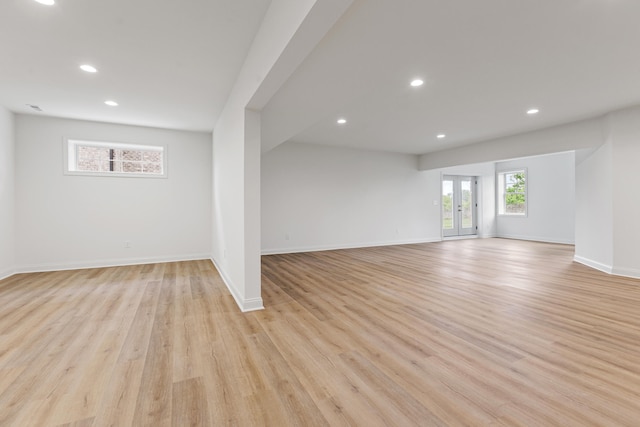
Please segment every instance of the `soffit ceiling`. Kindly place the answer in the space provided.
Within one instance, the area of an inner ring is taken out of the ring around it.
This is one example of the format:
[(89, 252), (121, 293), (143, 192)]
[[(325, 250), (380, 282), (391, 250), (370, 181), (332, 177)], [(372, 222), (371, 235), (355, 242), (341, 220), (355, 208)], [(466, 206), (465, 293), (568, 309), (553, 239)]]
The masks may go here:
[[(607, 112), (640, 103), (640, 2), (632, 0), (548, 0), (526, 1), (500, 0), (405, 0), (383, 1), (357, 0), (264, 108), (262, 115), (262, 135), (263, 151), (287, 141), (418, 154), (423, 154), (601, 115)], [(409, 81), (420, 77), (425, 83), (421, 88), (410, 88)], [(535, 107), (541, 111), (530, 117), (525, 111)], [(338, 126), (336, 120), (343, 117), (349, 122)], [(443, 139), (436, 138), (441, 133), (448, 135)]]
[[(17, 113), (21, 113), (199, 131), (211, 131), (225, 103), (270, 1), (266, 0), (56, 0), (55, 6), (44, 6), (32, 0), (1, 0), (0, 9), (0, 104)], [(83, 73), (78, 67), (85, 63), (94, 65), (99, 71), (94, 74)], [(117, 100), (119, 107), (110, 107), (103, 103), (107, 99)], [(44, 111), (36, 112), (25, 104), (38, 105)]]

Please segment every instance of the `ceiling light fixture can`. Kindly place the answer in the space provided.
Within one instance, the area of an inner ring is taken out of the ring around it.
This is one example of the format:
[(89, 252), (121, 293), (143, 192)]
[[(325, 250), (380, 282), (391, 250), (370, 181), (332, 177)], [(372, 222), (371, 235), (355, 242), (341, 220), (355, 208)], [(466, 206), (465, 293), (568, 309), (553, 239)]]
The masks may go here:
[(437, 137), (438, 139), (442, 139), (446, 137), (446, 134), (438, 134)]
[(55, 4), (55, 0), (34, 0), (37, 2), (44, 5), (50, 6)]
[(119, 105), (118, 103), (112, 100), (109, 100), (105, 101), (105, 103), (106, 105), (114, 107)]
[(424, 83), (424, 81), (420, 79), (415, 79), (411, 81), (410, 85), (413, 87), (418, 87), (423, 85)]
[(539, 109), (535, 108), (532, 108), (527, 111), (528, 116), (529, 115), (534, 115), (538, 113), (539, 113)]
[(97, 71), (97, 70), (94, 66), (86, 64), (84, 64), (80, 66), (80, 69), (86, 72), (91, 73), (96, 73)]
[(347, 120), (343, 118), (341, 118), (337, 120), (337, 123), (340, 124), (346, 124)]

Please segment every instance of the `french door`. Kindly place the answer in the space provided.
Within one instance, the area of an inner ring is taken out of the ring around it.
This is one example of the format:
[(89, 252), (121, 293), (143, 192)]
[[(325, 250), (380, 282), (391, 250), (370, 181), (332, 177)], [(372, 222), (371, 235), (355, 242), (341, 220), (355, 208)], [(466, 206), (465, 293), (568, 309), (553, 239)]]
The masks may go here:
[(462, 236), (473, 235), (477, 234), (476, 225), (476, 187), (477, 181), (475, 177), (467, 176), (460, 176), (444, 175), (442, 179), (442, 228), (444, 237)]

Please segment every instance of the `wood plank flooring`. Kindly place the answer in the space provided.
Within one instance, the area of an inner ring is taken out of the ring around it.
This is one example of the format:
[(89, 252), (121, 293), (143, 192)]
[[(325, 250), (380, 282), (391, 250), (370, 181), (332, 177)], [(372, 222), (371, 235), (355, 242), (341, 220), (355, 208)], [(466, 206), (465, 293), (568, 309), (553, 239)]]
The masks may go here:
[(241, 314), (210, 261), (199, 261), (19, 275), (0, 281), (0, 426), (385, 426), (640, 426), (640, 281), (607, 275), (572, 262), (572, 246), (493, 239), (478, 239), (426, 244), (269, 256), (263, 257), (263, 311)]

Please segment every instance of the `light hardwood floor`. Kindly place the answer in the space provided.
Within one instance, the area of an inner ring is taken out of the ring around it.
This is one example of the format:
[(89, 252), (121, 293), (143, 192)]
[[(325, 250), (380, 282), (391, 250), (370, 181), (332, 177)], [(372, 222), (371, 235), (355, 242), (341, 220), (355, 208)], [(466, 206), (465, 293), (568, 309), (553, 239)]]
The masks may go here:
[(640, 426), (640, 281), (603, 274), (572, 262), (573, 248), (569, 246), (494, 239), (482, 239), (426, 244), (263, 257), (263, 294), (266, 310), (242, 315), (209, 261), (189, 262), (19, 275), (0, 282), (0, 426), (186, 426), (207, 425), (266, 426), (378, 425), (409, 426), (473, 425), (482, 426)]

